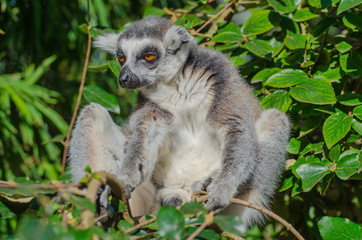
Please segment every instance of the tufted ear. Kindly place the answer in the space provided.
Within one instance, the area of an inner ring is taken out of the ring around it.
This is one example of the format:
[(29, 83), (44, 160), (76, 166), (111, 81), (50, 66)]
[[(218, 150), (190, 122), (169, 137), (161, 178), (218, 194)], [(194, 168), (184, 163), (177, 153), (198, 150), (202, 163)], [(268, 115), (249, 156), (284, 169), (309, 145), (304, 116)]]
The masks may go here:
[(111, 53), (116, 54), (118, 41), (119, 34), (113, 33), (106, 33), (108, 34), (101, 35), (97, 37), (96, 38), (93, 44), (94, 47), (101, 48), (101, 49)]
[(192, 41), (192, 37), (185, 28), (181, 27), (182, 26), (173, 25), (166, 33), (163, 41), (168, 53), (175, 54), (176, 54), (181, 47)]

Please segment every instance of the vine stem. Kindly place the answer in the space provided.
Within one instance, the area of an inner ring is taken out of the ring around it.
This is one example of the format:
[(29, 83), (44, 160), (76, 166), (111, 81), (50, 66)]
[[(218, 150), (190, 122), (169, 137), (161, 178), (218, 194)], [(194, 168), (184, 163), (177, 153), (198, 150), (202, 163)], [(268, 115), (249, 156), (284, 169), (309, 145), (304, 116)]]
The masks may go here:
[(144, 221), (133, 227), (126, 230), (125, 233), (128, 234), (138, 229), (142, 228), (142, 227), (147, 225), (156, 221), (156, 216), (153, 216), (151, 219), (147, 220)]
[(198, 29), (197, 28), (196, 33), (198, 33), (207, 26), (214, 20), (218, 17), (225, 11), (233, 4), (235, 3), (235, 0), (232, 1), (227, 4), (227, 5), (215, 15), (206, 22)]
[(80, 102), (82, 95), (84, 87), (85, 80), (87, 72), (87, 68), (89, 63), (91, 44), (91, 36), (90, 32), (91, 26), (91, 21), (89, 4), (89, 0), (87, 0), (88, 16), (88, 24), (87, 28), (88, 38), (86, 54), (80, 85), (79, 90), (77, 101), (73, 113), (69, 126), (65, 142), (64, 143), (64, 148), (62, 160), (62, 169), (61, 173), (63, 174), (64, 173), (67, 154), (69, 145), (69, 141), (72, 129), (79, 109)]

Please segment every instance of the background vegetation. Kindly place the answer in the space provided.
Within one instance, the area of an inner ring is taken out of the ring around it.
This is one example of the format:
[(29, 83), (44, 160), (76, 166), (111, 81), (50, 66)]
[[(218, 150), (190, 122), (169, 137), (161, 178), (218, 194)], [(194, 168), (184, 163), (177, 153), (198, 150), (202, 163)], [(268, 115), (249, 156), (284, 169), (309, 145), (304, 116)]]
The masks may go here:
[[(283, 182), (272, 210), (287, 220), (307, 239), (362, 239), (361, 223), (362, 219), (361, 157), (362, 135), (362, 97), (360, 93), (362, 70), (361, 40), (362, 25), (361, 0), (245, 0), (228, 2), (199, 0), (190, 1), (114, 0), (90, 0), (91, 36), (95, 37), (105, 31), (119, 31), (133, 21), (148, 15), (162, 16), (188, 29), (199, 45), (225, 52), (246, 80), (251, 83), (264, 108), (275, 107), (289, 115), (293, 125), (292, 137), (288, 147), (289, 157)], [(0, 236), (5, 239), (91, 239), (149, 238), (155, 236), (174, 239), (187, 237), (205, 221), (209, 226), (200, 233), (199, 238), (209, 239), (234, 238), (236, 233), (247, 239), (290, 239), (294, 237), (280, 223), (273, 221), (261, 228), (256, 226), (245, 233), (240, 232), (240, 222), (234, 217), (210, 216), (199, 204), (191, 203), (178, 210), (170, 207), (161, 208), (156, 221), (135, 230), (129, 230), (135, 223), (124, 214), (126, 210), (121, 201), (112, 198), (114, 226), (104, 230), (100, 227), (85, 227), (82, 214), (95, 211), (95, 205), (75, 189), (80, 185), (62, 185), (70, 179), (67, 174), (61, 174), (61, 160), (63, 145), (77, 97), (86, 50), (87, 28), (87, 1), (0, 0), (0, 159), (1, 163), (0, 202)], [(98, 102), (109, 110), (117, 123), (124, 122), (135, 103), (136, 92), (119, 88), (117, 82), (119, 67), (112, 56), (92, 48), (82, 103)], [(100, 179), (100, 174), (90, 173), (82, 180), (82, 186), (87, 186), (92, 179)]]

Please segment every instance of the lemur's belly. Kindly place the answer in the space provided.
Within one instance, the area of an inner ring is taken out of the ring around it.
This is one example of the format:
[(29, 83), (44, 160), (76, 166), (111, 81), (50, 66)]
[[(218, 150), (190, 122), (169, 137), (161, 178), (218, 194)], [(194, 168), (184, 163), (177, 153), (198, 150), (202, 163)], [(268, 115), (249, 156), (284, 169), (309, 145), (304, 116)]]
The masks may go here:
[(189, 119), (186, 121), (180, 121), (179, 123), (175, 123), (170, 129), (163, 146), (160, 149), (158, 162), (157, 162), (153, 176), (153, 180), (156, 185), (156, 187), (182, 189), (190, 193), (191, 193), (191, 185), (196, 181), (203, 181), (211, 175), (216, 173), (219, 168), (221, 163), (223, 142), (222, 141), (222, 131), (216, 131), (211, 129), (205, 121), (196, 122)]

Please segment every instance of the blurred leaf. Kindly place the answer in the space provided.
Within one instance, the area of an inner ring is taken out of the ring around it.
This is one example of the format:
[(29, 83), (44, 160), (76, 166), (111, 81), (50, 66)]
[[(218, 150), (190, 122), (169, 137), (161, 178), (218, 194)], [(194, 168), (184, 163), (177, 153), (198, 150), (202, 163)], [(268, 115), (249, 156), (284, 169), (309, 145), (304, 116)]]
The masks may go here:
[(351, 45), (344, 41), (342, 41), (336, 45), (335, 46), (338, 51), (343, 54), (344, 53), (345, 53), (352, 49), (352, 45)]
[(297, 10), (293, 15), (293, 19), (298, 22), (302, 22), (307, 21), (314, 18), (318, 17), (319, 15), (312, 12), (311, 12), (309, 8), (308, 7), (306, 8), (302, 8), (301, 10)]
[(164, 10), (156, 7), (148, 7), (145, 11), (143, 15), (143, 17), (152, 16), (158, 16), (158, 17), (162, 16), (166, 14)]
[[(349, 13), (343, 16), (342, 20), (345, 26), (351, 29), (356, 30), (362, 31), (362, 16), (361, 14), (357, 14), (352, 12), (353, 13)], [(362, 0), (357, 0), (360, 1)]]
[(361, 239), (362, 233), (362, 228), (357, 224), (345, 218), (330, 217), (324, 216), (318, 222), (318, 227), (323, 240), (350, 240), (354, 239), (356, 240)]
[(89, 210), (93, 212), (96, 211), (96, 207), (95, 204), (90, 201), (90, 200), (83, 197), (80, 197), (69, 193), (65, 194), (69, 197), (69, 201), (79, 209), (84, 210), (88, 209)]
[(224, 32), (219, 34), (218, 34), (214, 36), (211, 40), (211, 41), (220, 42), (243, 42), (244, 40), (241, 34), (240, 33), (230, 32)]
[(117, 78), (118, 79), (121, 69), (120, 62), (119, 64), (118, 60), (110, 60), (112, 61), (108, 61), (108, 65), (111, 70)]
[(102, 64), (104, 65), (92, 66), (88, 66), (88, 69), (93, 70), (104, 70), (109, 68), (109, 65), (107, 64)]
[(328, 162), (311, 162), (309, 163), (303, 164), (299, 166), (296, 170), (297, 174), (301, 177), (302, 181), (302, 185), (303, 191), (307, 192), (311, 190), (321, 179), (329, 173), (331, 172), (331, 171), (327, 165)]
[(319, 37), (322, 34), (331, 26), (337, 22), (336, 18), (332, 17), (325, 17), (327, 18), (323, 18), (314, 28), (312, 34), (315, 38)]
[(261, 103), (262, 105), (265, 109), (272, 108), (276, 108), (280, 111), (283, 112), (287, 112), (288, 109), (292, 102), (292, 98), (291, 100), (290, 95), (287, 91), (283, 90), (277, 90), (271, 94), (268, 95), (264, 98), (263, 99)]
[(339, 5), (337, 9), (337, 15), (338, 15), (343, 12), (358, 5), (362, 3), (362, 0), (341, 0)]
[(0, 212), (1, 218), (5, 219), (9, 219), (14, 217), (16, 216), (15, 213), (14, 213), (5, 205), (0, 201)]
[(253, 14), (244, 24), (242, 28), (243, 30), (243, 34), (247, 36), (256, 35), (264, 33), (268, 31), (273, 28), (273, 24), (270, 22), (269, 17), (271, 11), (269, 10), (262, 10)]
[(170, 239), (182, 239), (184, 235), (184, 224), (185, 226), (184, 218), (181, 212), (175, 208), (174, 207), (164, 206), (158, 211), (157, 216), (157, 223), (159, 231), (159, 235), (162, 237), (166, 237)]
[(290, 13), (294, 11), (301, 1), (302, 0), (268, 0), (269, 4), (277, 11), (281, 13)]
[(246, 42), (244, 46), (251, 52), (260, 57), (264, 58), (273, 51), (273, 49), (271, 45), (270, 45), (268, 41), (257, 39), (253, 40), (250, 40)]
[(353, 109), (353, 114), (358, 118), (361, 120), (362, 120), (362, 105), (358, 106)]
[(183, 214), (184, 216), (189, 215), (193, 216), (198, 214), (201, 213), (207, 213), (207, 210), (199, 203), (195, 202), (191, 201), (193, 202), (188, 202), (182, 206), (180, 210)]
[(353, 119), (352, 127), (356, 132), (362, 136), (362, 123), (359, 121), (355, 119)]
[(243, 229), (245, 228), (239, 217), (235, 216), (229, 216), (218, 215), (214, 216), (214, 221), (216, 224), (222, 231), (227, 232), (238, 235), (242, 235), (244, 231)]
[(323, 128), (323, 134), (326, 144), (329, 149), (336, 143), (344, 137), (349, 131), (351, 127), (352, 123), (352, 116), (347, 116), (345, 113), (341, 112), (337, 112), (329, 117), (324, 123)]
[[(218, 234), (213, 230), (208, 229), (204, 229), (197, 235), (197, 239), (217, 240), (221, 239), (220, 238)], [(187, 234), (190, 235), (195, 231), (196, 231), (197, 227), (188, 227), (187, 230)]]
[(343, 180), (346, 180), (353, 175), (358, 172), (360, 163), (359, 160), (359, 154), (355, 153), (357, 154), (353, 154), (342, 157), (337, 163), (335, 172), (338, 177)]
[(343, 105), (350, 106), (354, 106), (361, 105), (362, 103), (362, 95), (358, 94), (348, 93), (344, 93), (346, 94), (340, 95), (338, 97), (338, 102)]
[(301, 102), (317, 104), (332, 104), (336, 102), (334, 90), (332, 86), (327, 82), (323, 80), (319, 79), (305, 79), (301, 82), (296, 84), (298, 85), (290, 89), (290, 95), (295, 99)]
[(298, 154), (300, 150), (301, 145), (301, 141), (300, 141), (295, 138), (291, 138), (289, 143), (287, 147), (287, 151), (291, 154)]
[(108, 93), (99, 87), (93, 85), (89, 85), (84, 87), (84, 90), (83, 95), (88, 102), (92, 102), (100, 104), (102, 106), (108, 110), (115, 113), (119, 114), (120, 112), (120, 108), (116, 98), (113, 94)]
[(251, 81), (251, 83), (263, 82), (262, 83), (264, 84), (267, 79), (271, 76), (283, 70), (279, 68), (266, 68), (262, 70), (255, 74)]
[(282, 88), (289, 87), (297, 84), (307, 79), (307, 74), (304, 72), (300, 70), (286, 69), (287, 70), (282, 70), (282, 71), (273, 75), (266, 81), (264, 85), (273, 87)]

